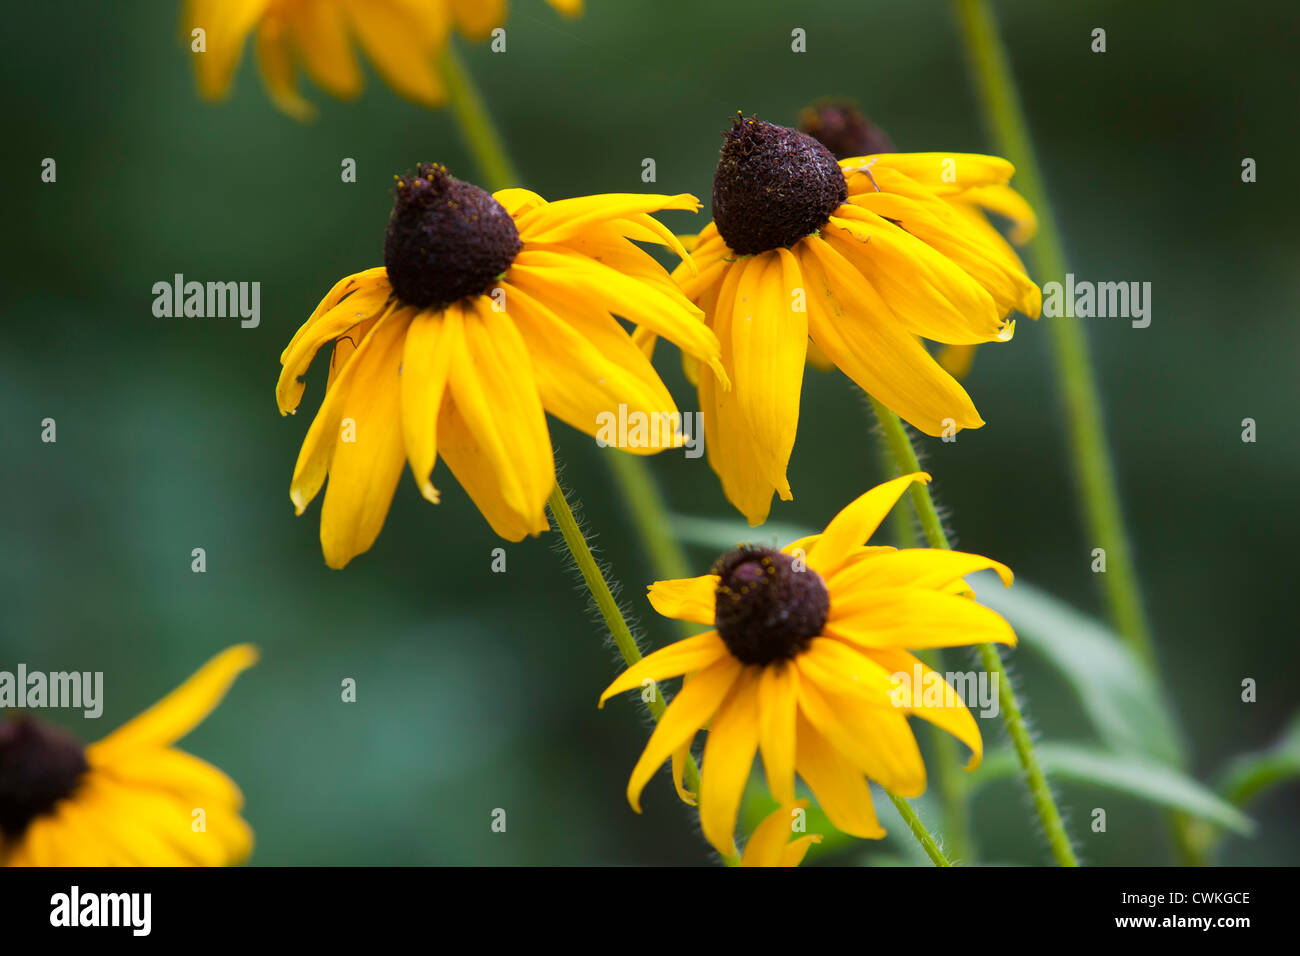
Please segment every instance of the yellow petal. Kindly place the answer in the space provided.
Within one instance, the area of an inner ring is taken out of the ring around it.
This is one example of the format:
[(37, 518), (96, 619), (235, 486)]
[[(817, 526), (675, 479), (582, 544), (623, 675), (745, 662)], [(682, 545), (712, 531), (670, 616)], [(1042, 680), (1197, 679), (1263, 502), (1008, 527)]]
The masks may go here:
[(258, 65), (267, 93), (274, 104), (287, 114), (298, 120), (309, 120), (315, 113), (315, 108), (298, 93), (295, 67), (289, 45), (289, 37), (282, 22), (275, 20), (267, 20), (258, 28), (255, 46)]
[(798, 689), (800, 712), (823, 739), (860, 772), (900, 796), (915, 797), (924, 791), (926, 780), (924, 763), (904, 713), (900, 709), (889, 706), (881, 707), (849, 695), (826, 693), (818, 689), (811, 674), (801, 667), (801, 678)]
[(240, 644), (227, 649), (210, 660), (183, 684), (147, 710), (87, 749), (88, 761), (92, 752), (96, 760), (137, 748), (168, 746), (183, 737), (206, 718), (220, 702), (237, 676), (257, 662), (258, 651), (252, 644)]
[(763, 668), (757, 689), (759, 717), (759, 744), (769, 788), (774, 798), (783, 804), (794, 801), (794, 787), (796, 744), (797, 691), (798, 671), (793, 665), (784, 664)]
[(864, 544), (878, 528), (885, 517), (914, 482), (928, 483), (931, 477), (922, 471), (890, 480), (864, 493), (839, 512), (807, 551), (807, 562), (811, 567), (827, 578), (841, 567), (852, 550)]
[(645, 680), (660, 681), (706, 668), (718, 660), (729, 655), (716, 631), (709, 631), (671, 644), (645, 657), (628, 668), (603, 692), (598, 703), (599, 708), (611, 697), (624, 691), (641, 688)]
[[(775, 487), (767, 478), (760, 462), (759, 451), (741, 412), (735, 389), (724, 389), (713, 375), (702, 374), (698, 383), (699, 398), (704, 424), (706, 454), (711, 467), (720, 478), (725, 496), (746, 518), (751, 526), (762, 524), (768, 516)], [(715, 329), (722, 344), (722, 360), (725, 366), (733, 362), (731, 323), (735, 292), (745, 268), (743, 261), (734, 264), (727, 270), (713, 310)]]
[(984, 556), (946, 549), (913, 548), (880, 550), (836, 573), (827, 582), (828, 587), (839, 596), (855, 589), (880, 589), (905, 587), (928, 589), (942, 588), (970, 574), (989, 569), (995, 570), (1006, 587), (1012, 584), (1013, 574), (1007, 566)]
[(506, 0), (450, 0), (456, 19), (457, 25), (463, 34), (470, 40), (480, 41), (488, 37), (493, 29), (502, 25), (506, 17)]
[(656, 581), (649, 586), (647, 595), (651, 604), (658, 613), (666, 617), (712, 626), (714, 622), (716, 599), (716, 589), (720, 579), (717, 575), (709, 574), (693, 578)]
[(886, 836), (874, 813), (870, 792), (863, 774), (833, 748), (801, 714), (798, 722), (797, 767), (799, 775), (812, 791), (822, 809), (836, 828), (853, 836), (866, 839), (878, 839)]
[(591, 225), (668, 209), (698, 211), (701, 205), (699, 199), (689, 194), (665, 195), (621, 193), (579, 197), (551, 202), (526, 214), (516, 222), (520, 235), (526, 242), (560, 242), (580, 234)]
[(186, 41), (190, 42), (192, 29), (205, 30), (205, 52), (193, 54), (200, 93), (205, 99), (220, 99), (227, 93), (245, 41), (265, 12), (271, 0), (189, 0), (186, 9)]
[[(703, 757), (699, 803), (700, 822), (703, 835), (724, 856), (737, 856), (734, 834), (739, 803), (758, 747), (758, 716), (757, 675), (753, 669), (745, 669), (736, 680), (729, 695), (718, 709), (709, 731)], [(695, 685), (697, 678), (689, 682), (683, 693)]]
[(423, 309), (412, 321), (405, 339), (400, 379), (401, 421), (406, 451), (412, 472), (425, 498), (435, 503), (439, 501), (439, 493), (430, 480), (437, 454), (437, 424), (453, 359), (459, 357), (465, 361), (460, 310), (434, 312)]
[(372, 345), (368, 351), (358, 349), (345, 371), (352, 372), (351, 384), (341, 404), (321, 516), (320, 537), (326, 565), (339, 570), (374, 544), (386, 518), (406, 458), (401, 421), (401, 385), (399, 372), (411, 310), (377, 324), (365, 343)]
[(280, 13), (289, 23), (296, 40), (296, 49), (307, 71), (315, 82), (333, 96), (343, 99), (352, 99), (358, 95), (362, 86), (362, 74), (349, 37), (347, 22), (340, 7), (332, 2), (313, 2), (284, 5)]
[(450, 367), (449, 388), (457, 410), (488, 466), (495, 474), (504, 505), (531, 526), (544, 519), (544, 506), (555, 481), (553, 453), (544, 410), (534, 377), (531, 360), (518, 329), (508, 315), (494, 311), (490, 297), (481, 297), (464, 303), (465, 356)]
[(737, 401), (751, 433), (765, 476), (784, 500), (792, 497), (785, 473), (796, 437), (807, 342), (807, 312), (796, 308), (791, 292), (804, 289), (797, 262), (790, 250), (782, 249), (750, 258), (738, 286), (732, 314), (733, 386)]
[[(978, 767), (982, 759), (982, 738), (976, 721), (954, 688), (940, 675), (911, 654), (901, 650), (872, 651), (872, 656), (889, 671), (907, 674), (911, 693), (905, 698), (904, 712), (917, 716), (950, 733), (972, 750), (972, 756), (964, 769), (971, 771)], [(919, 688), (915, 677), (918, 672), (922, 675)]]
[(636, 812), (641, 812), (640, 796), (645, 786), (665, 761), (682, 747), (689, 744), (695, 733), (712, 718), (741, 673), (741, 663), (728, 656), (716, 660), (687, 683), (672, 701), (658, 722), (630, 777), (627, 792), (629, 803)]
[(996, 612), (967, 598), (939, 591), (908, 587), (877, 589), (866, 587), (857, 590), (836, 592), (824, 633), (866, 648), (906, 647), (919, 648), (962, 646), (992, 642), (1015, 646), (1016, 636), (1010, 625)]
[[(375, 277), (351, 276), (340, 282), (294, 337), (281, 356), (282, 371), (277, 386), (277, 401), (282, 414), (288, 414), (297, 408), (305, 387), (302, 378), (322, 346), (341, 337), (354, 327), (379, 314), (390, 300), (391, 288), (384, 273)], [(335, 293), (343, 286), (342, 294)]]
[(798, 864), (787, 864), (783, 862), (783, 852), (790, 841), (794, 819), (799, 811), (805, 810), (809, 801), (805, 800), (785, 801), (762, 821), (748, 840), (740, 863), (741, 867), (769, 867)]
[(809, 330), (814, 341), (836, 365), (860, 387), (924, 433), (934, 436), (953, 434), (961, 428), (978, 427), (984, 423), (964, 389), (940, 367), (912, 335), (901, 324), (860, 273), (824, 241), (814, 238), (800, 242), (800, 263), (808, 283)]
[(444, 44), (448, 26), (447, 11), (444, 4), (420, 4), (405, 0), (344, 0), (343, 4), (354, 32), (376, 70), (390, 87), (400, 95), (426, 106), (437, 107), (446, 99), (446, 92), (434, 65), (436, 56)]

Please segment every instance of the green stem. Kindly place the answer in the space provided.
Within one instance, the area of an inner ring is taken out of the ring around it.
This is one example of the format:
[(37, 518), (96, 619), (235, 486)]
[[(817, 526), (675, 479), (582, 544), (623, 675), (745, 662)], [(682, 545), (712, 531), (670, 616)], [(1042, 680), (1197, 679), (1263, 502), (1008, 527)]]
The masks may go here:
[[(1029, 731), (997, 648), (990, 643), (978, 646), (982, 667), (998, 681), (999, 703), (1004, 722), (1025, 774), (1031, 796), (1052, 852), (1060, 866), (1077, 866), (1078, 862), (1049, 786), (1037, 758)], [(902, 473), (922, 471), (914, 448), (903, 424), (897, 415), (872, 398), (871, 403), (888, 444)], [(917, 482), (911, 486), (911, 492), (928, 544), (935, 548), (950, 549), (951, 545), (944, 530), (928, 485)]]
[[(935, 726), (929, 726), (928, 731), (935, 764), (938, 770), (938, 782), (944, 831), (949, 849), (954, 859), (968, 861), (974, 858), (975, 848), (968, 804), (969, 791), (961, 777), (961, 766), (956, 741), (949, 733)], [(894, 508), (890, 516), (893, 526), (896, 546), (903, 549), (919, 547), (919, 541), (912, 511), (906, 508)], [(896, 458), (886, 441), (879, 445), (882, 455), (883, 475), (886, 479), (894, 476), (897, 471)], [(940, 649), (918, 652), (918, 657), (934, 671), (944, 672), (943, 655)]]
[[(1095, 544), (1105, 550), (1107, 570), (1098, 576), (1109, 618), (1132, 651), (1153, 671), (1156, 667), (1155, 646), (1141, 598), (1141, 592), (1127, 534), (1083, 327), (1077, 318), (1058, 316), (1048, 322), (1067, 421), (1074, 472), (1087, 526)], [(1060, 279), (1066, 270), (1061, 234), (1053, 212), (1010, 67), (1009, 58), (986, 0), (953, 0), (985, 117), (1000, 152), (1016, 166), (1016, 186), (1039, 216), (1040, 226), (1036, 239), (1027, 247), (1034, 273), (1041, 278)], [(1187, 816), (1174, 812), (1170, 816), (1176, 851), (1185, 864), (1204, 865), (1208, 858)]]
[(453, 44), (449, 40), (438, 61), (441, 73), (449, 94), (449, 104), (463, 135), (465, 142), (479, 167), (487, 189), (493, 191), (519, 185), (519, 177), (511, 162), (507, 151), (478, 90)]
[[(642, 659), (642, 655), (607, 582), (575, 518), (564, 493), (557, 483), (548, 500), (548, 508), (608, 629), (625, 664), (630, 667)], [(686, 788), (698, 794), (700, 786), (700, 771), (693, 756), (688, 756), (683, 776)], [(657, 693), (646, 706), (657, 723), (667, 708), (661, 695)]]
[(926, 828), (908, 801), (895, 795), (891, 792), (886, 792), (913, 835), (934, 864), (940, 867), (949, 867), (953, 865), (936, 841)]
[[(1107, 571), (1098, 575), (1110, 619), (1129, 646), (1151, 668), (1155, 663), (1154, 647), (1143, 607), (1123, 516), (1085, 335), (1079, 318), (1058, 316), (1043, 320), (1048, 327), (1067, 420), (1072, 462), (1088, 529), (1095, 545), (1105, 550)], [(1016, 187), (1039, 215), (1040, 227), (1036, 239), (1027, 247), (1033, 270), (1039, 280), (1063, 280), (1066, 268), (1061, 239), (1013, 79), (1008, 57), (986, 0), (955, 0), (956, 10), (985, 115), (1000, 153), (1016, 166)]]

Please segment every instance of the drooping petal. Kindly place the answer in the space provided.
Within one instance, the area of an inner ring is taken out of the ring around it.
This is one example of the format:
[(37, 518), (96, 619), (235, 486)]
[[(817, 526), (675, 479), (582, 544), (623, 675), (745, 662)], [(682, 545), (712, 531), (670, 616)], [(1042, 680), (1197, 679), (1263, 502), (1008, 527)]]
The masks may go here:
[(798, 721), (797, 766), (798, 773), (812, 791), (822, 809), (836, 828), (853, 836), (865, 839), (878, 839), (885, 836), (885, 830), (881, 827), (875, 814), (868, 785), (862, 773), (835, 750), (801, 713)]
[(362, 73), (348, 33), (347, 22), (340, 7), (333, 3), (314, 2), (284, 5), (281, 13), (290, 25), (297, 41), (296, 49), (307, 71), (315, 82), (332, 95), (342, 99), (353, 99), (359, 94), (362, 86)]
[(464, 305), (465, 358), (451, 365), (448, 387), (458, 412), (493, 472), (506, 506), (528, 523), (543, 514), (547, 497), (555, 483), (554, 460), (544, 409), (536, 385), (530, 357), (516, 326), (506, 314), (495, 312), (489, 298), (482, 297)]
[(406, 458), (401, 421), (401, 386), (399, 373), (406, 333), (413, 310), (405, 310), (376, 325), (366, 342), (372, 347), (365, 353), (359, 348), (344, 372), (352, 372), (350, 385), (341, 403), (321, 515), (320, 538), (327, 566), (339, 569), (372, 546), (384, 523)]
[(796, 259), (786, 248), (752, 258), (738, 285), (731, 318), (734, 379), (733, 387), (766, 477), (784, 500), (791, 497), (786, 471), (796, 436), (808, 337), (806, 311), (797, 307), (792, 293), (804, 287)]
[(794, 862), (786, 862), (784, 851), (790, 843), (794, 820), (799, 811), (805, 811), (809, 801), (805, 800), (781, 801), (782, 805), (768, 815), (753, 832), (746, 844), (740, 865), (746, 867), (798, 866), (812, 837), (801, 838), (798, 842), (804, 844), (803, 851)]
[(879, 296), (858, 272), (824, 241), (815, 238), (802, 241), (800, 263), (808, 283), (809, 330), (814, 341), (836, 365), (860, 387), (924, 433), (933, 436), (956, 433), (961, 428), (978, 427), (984, 423), (964, 389), (936, 363), (911, 333), (904, 329)]
[[(711, 374), (702, 374), (699, 380), (698, 390), (704, 424), (705, 450), (710, 466), (719, 477), (726, 497), (746, 518), (751, 525), (759, 525), (767, 519), (775, 486), (767, 479), (761, 464), (758, 451), (739, 407), (735, 389), (723, 389)], [(716, 331), (722, 343), (724, 363), (732, 363), (731, 316), (735, 291), (749, 260), (741, 260), (730, 267), (724, 277), (714, 310)]]
[(339, 0), (348, 15), (353, 30), (375, 69), (396, 93), (428, 107), (439, 107), (446, 98), (446, 91), (435, 67), (435, 55), (444, 45), (449, 24), (445, 4), (421, 4), (414, 0)]
[(451, 5), (455, 15), (457, 26), (469, 40), (478, 41), (488, 38), (493, 29), (502, 25), (506, 16), (506, 0), (451, 0)]
[(245, 42), (265, 12), (271, 0), (188, 0), (186, 22), (190, 29), (203, 29), (205, 36), (205, 52), (195, 55), (196, 71), (200, 93), (205, 99), (220, 99), (226, 95)]
[(691, 194), (680, 194), (675, 196), (631, 193), (616, 193), (579, 197), (551, 202), (524, 215), (515, 223), (524, 242), (560, 242), (580, 234), (592, 225), (643, 214), (672, 209), (696, 212), (701, 207), (700, 201)]
[(437, 455), (437, 424), (453, 360), (466, 361), (461, 310), (434, 311), (422, 310), (412, 321), (406, 335), (401, 366), (401, 422), (406, 452), (413, 475), (425, 498), (436, 504), (440, 495), (430, 479)]
[(258, 66), (268, 95), (275, 105), (289, 115), (299, 120), (310, 119), (315, 113), (315, 108), (298, 93), (296, 69), (290, 47), (290, 38), (284, 23), (276, 19), (263, 20), (257, 31), (255, 45)]

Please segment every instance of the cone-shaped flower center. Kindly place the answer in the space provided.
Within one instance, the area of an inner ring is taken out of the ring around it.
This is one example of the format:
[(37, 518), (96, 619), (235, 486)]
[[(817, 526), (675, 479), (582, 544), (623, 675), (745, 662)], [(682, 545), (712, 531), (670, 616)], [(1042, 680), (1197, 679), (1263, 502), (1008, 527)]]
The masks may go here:
[(838, 159), (897, 151), (894, 143), (882, 129), (875, 125), (850, 102), (828, 101), (816, 104), (803, 110), (800, 119), (801, 130), (819, 141)]
[(752, 546), (743, 546), (722, 556), (711, 572), (721, 577), (715, 595), (715, 627), (733, 657), (746, 664), (766, 665), (793, 658), (806, 649), (812, 638), (820, 635), (829, 611), (829, 597), (824, 581), (815, 571), (780, 551)]
[(0, 833), (11, 839), (18, 838), (33, 819), (51, 810), (59, 800), (71, 794), (82, 775), (88, 768), (81, 746), (68, 734), (42, 722), (23, 717), (0, 723)]
[(394, 208), (387, 227), (384, 249), (385, 264), (394, 292), (403, 302), (423, 308), (444, 306), (457, 300), (486, 293), (509, 266), (523, 245), (512, 217), (490, 194), (475, 186), (452, 177), (443, 165), (420, 163), (414, 177), (398, 178)]
[(754, 119), (737, 117), (731, 130), (726, 133), (713, 184), (712, 211), (715, 224), (729, 247), (739, 254), (748, 255), (790, 245), (824, 227), (833, 211), (847, 198), (847, 185), (833, 155), (819, 142), (803, 133)]

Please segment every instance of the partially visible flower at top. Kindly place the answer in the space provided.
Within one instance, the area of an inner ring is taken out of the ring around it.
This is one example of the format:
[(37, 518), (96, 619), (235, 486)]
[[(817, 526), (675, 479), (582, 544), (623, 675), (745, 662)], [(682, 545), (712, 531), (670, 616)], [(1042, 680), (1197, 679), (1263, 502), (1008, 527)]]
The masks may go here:
[(740, 867), (798, 867), (812, 845), (822, 841), (821, 834), (810, 834), (791, 840), (794, 820), (800, 818), (809, 801), (799, 800), (789, 804), (780, 806), (765, 818), (750, 837), (745, 846), (740, 862)]
[[(851, 100), (826, 99), (805, 108), (800, 115), (800, 129), (818, 140), (839, 160), (896, 152), (894, 144), (886, 132), (872, 122)], [(1019, 258), (988, 219), (986, 212), (1010, 221), (1008, 236), (1014, 245), (1023, 245), (1032, 239), (1038, 228), (1037, 217), (1032, 208), (1016, 190), (1005, 184), (992, 184), (970, 189), (949, 200), (954, 209), (969, 220), (971, 228), (980, 234), (985, 243), (1001, 249), (1004, 257), (1019, 263)], [(960, 379), (969, 373), (976, 346), (971, 344), (948, 344), (939, 349), (937, 360), (951, 374)], [(814, 346), (810, 350), (810, 361), (825, 369), (830, 364)]]
[[(298, 93), (297, 72), (299, 64), (324, 91), (340, 99), (354, 99), (362, 89), (362, 73), (352, 45), (354, 36), (379, 74), (400, 95), (428, 107), (442, 106), (447, 95), (436, 64), (454, 26), (471, 40), (483, 40), (506, 21), (507, 0), (185, 0), (183, 16), (188, 42), (193, 42), (193, 30), (204, 30), (204, 50), (194, 52), (200, 94), (209, 100), (221, 99), (228, 92), (248, 35), (255, 33), (255, 54), (266, 91), (276, 106), (297, 119), (311, 118), (315, 108)], [(583, 0), (548, 0), (551, 6), (569, 17), (581, 14)]]
[[(258, 659), (255, 647), (239, 644), (214, 657), (187, 681), (149, 709), (99, 741), (83, 748), (66, 732), (25, 715), (0, 723), (0, 864), (11, 866), (227, 866), (243, 862), (251, 852), (254, 834), (239, 814), (244, 801), (237, 785), (219, 769), (172, 746), (215, 710), (236, 677)], [(197, 826), (196, 808), (202, 810), (202, 826)]]
[(953, 207), (951, 200), (1010, 180), (1012, 165), (995, 157), (959, 153), (885, 154), (836, 162), (827, 148), (805, 133), (738, 116), (725, 138), (713, 185), (713, 221), (700, 233), (692, 253), (699, 274), (673, 273), (689, 299), (699, 304), (721, 344), (723, 364), (735, 387), (725, 392), (711, 375), (696, 373), (708, 458), (730, 500), (753, 525), (766, 520), (774, 491), (784, 500), (794, 497), (785, 473), (796, 437), (803, 376), (809, 340), (860, 387), (924, 433), (937, 437), (984, 424), (965, 389), (936, 363), (918, 339), (960, 344), (1008, 341), (1014, 331), (1013, 309), (1036, 316), (1042, 297), (1017, 260)]
[[(673, 783), (688, 804), (695, 799), (682, 785), (682, 771), (697, 731), (707, 729), (698, 802), (702, 834), (724, 856), (735, 856), (734, 830), (739, 804), (756, 755), (761, 755), (770, 794), (783, 805), (794, 803), (797, 772), (836, 828), (855, 837), (878, 838), (885, 835), (873, 810), (868, 778), (901, 797), (915, 797), (925, 789), (926, 771), (907, 716), (917, 716), (956, 736), (973, 751), (968, 770), (979, 764), (983, 741), (974, 718), (944, 677), (926, 666), (908, 650), (997, 642), (1014, 645), (1015, 633), (997, 613), (975, 602), (963, 576), (991, 568), (1010, 586), (1011, 570), (988, 557), (946, 550), (864, 546), (910, 484), (930, 478), (918, 472), (889, 481), (863, 494), (839, 513), (820, 534), (798, 540), (781, 549), (744, 545), (718, 559), (710, 575), (653, 583), (648, 600), (661, 615), (715, 628), (661, 648), (625, 670), (601, 695), (600, 705), (616, 694), (685, 674), (685, 680), (658, 722), (628, 782), (627, 799), (639, 813), (641, 791), (663, 763), (671, 758)], [(921, 674), (920, 684), (894, 678)]]
[(597, 435), (604, 417), (626, 409), (666, 426), (625, 450), (644, 455), (683, 444), (675, 403), (653, 367), (613, 315), (653, 328), (725, 379), (716, 339), (661, 265), (630, 239), (669, 246), (690, 262), (678, 240), (649, 213), (669, 209), (696, 211), (701, 203), (692, 195), (607, 194), (550, 202), (523, 188), (491, 193), (456, 179), (441, 165), (421, 163), (414, 176), (399, 178), (384, 247), (384, 264), (338, 281), (284, 350), (276, 397), (282, 414), (294, 413), (304, 392), (303, 376), (320, 348), (333, 345), (326, 395), (304, 441), (291, 482), (291, 497), (300, 515), (328, 478), (319, 530), (326, 563), (337, 569), (372, 545), (384, 522), (403, 465), (407, 460), (424, 497), (437, 504), (440, 496), (429, 477), (440, 454), (496, 533), (512, 542), (549, 529), (544, 506), (556, 478), (546, 411), (587, 434)]

